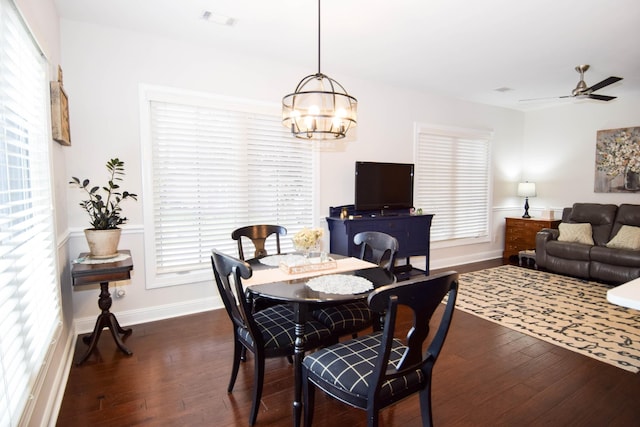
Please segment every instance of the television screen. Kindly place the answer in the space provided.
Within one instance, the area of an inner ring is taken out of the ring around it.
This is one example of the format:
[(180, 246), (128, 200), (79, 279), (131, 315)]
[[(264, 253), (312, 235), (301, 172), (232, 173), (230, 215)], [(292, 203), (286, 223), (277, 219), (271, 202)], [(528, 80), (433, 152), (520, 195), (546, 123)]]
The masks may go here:
[(355, 167), (355, 210), (360, 211), (406, 209), (413, 207), (414, 164), (368, 162), (357, 161)]

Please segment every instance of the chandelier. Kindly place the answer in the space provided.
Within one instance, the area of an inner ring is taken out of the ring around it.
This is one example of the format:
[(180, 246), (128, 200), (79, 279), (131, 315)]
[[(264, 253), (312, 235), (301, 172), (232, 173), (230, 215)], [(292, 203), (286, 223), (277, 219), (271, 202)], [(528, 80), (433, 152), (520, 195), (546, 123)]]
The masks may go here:
[(282, 103), (283, 125), (291, 129), (292, 134), (298, 138), (307, 139), (339, 139), (344, 138), (351, 127), (355, 127), (357, 115), (357, 99), (347, 93), (343, 86), (335, 80), (322, 73), (320, 69), (320, 0), (318, 0), (318, 72), (304, 77), (298, 84), (294, 92), (283, 97)]

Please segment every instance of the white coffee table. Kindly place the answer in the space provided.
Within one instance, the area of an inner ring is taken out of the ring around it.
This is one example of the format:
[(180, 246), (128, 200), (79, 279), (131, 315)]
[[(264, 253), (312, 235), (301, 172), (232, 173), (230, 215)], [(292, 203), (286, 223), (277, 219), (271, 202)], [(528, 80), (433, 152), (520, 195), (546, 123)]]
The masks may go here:
[(640, 278), (638, 278), (623, 284), (607, 291), (607, 300), (612, 303), (618, 305), (638, 310), (640, 310)]

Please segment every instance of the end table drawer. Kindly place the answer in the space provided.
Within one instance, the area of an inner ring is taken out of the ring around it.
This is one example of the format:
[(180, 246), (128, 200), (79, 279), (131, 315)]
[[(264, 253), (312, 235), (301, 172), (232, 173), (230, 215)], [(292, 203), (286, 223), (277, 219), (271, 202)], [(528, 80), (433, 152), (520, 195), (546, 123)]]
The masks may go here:
[(561, 220), (528, 219), (524, 218), (506, 217), (505, 242), (505, 247), (502, 258), (507, 259), (512, 256), (518, 255), (519, 251), (535, 249), (535, 241), (537, 232), (544, 228), (557, 228)]

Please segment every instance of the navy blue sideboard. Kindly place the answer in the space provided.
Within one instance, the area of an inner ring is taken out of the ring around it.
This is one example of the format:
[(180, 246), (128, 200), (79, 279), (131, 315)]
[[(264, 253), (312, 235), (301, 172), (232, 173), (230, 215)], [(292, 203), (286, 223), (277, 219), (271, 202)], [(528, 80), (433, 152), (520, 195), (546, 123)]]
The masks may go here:
[(430, 230), (433, 214), (413, 215), (401, 214), (397, 215), (360, 215), (344, 218), (337, 216), (326, 217), (330, 233), (330, 253), (356, 257), (360, 256), (360, 248), (353, 243), (353, 237), (361, 231), (379, 231), (395, 236), (399, 243), (398, 261), (406, 257), (406, 264), (397, 266), (397, 273), (407, 273), (414, 268), (410, 264), (410, 256), (425, 256), (425, 274), (429, 275), (430, 239)]

